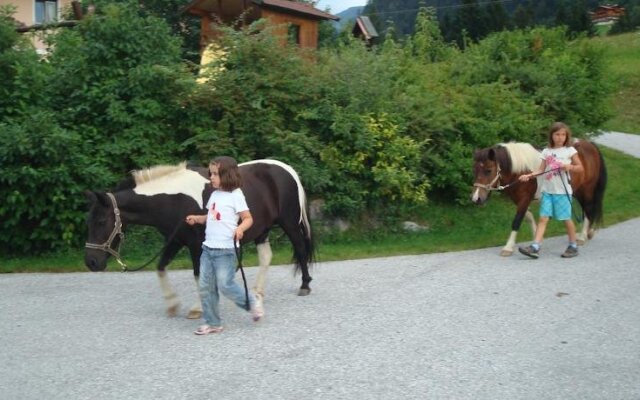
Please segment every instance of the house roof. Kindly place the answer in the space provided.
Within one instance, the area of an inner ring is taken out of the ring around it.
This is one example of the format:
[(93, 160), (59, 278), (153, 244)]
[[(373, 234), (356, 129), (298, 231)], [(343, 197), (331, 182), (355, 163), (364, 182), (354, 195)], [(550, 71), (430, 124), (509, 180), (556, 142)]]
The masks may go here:
[[(309, 4), (296, 2), (287, 0), (249, 0), (248, 2), (255, 4), (263, 8), (276, 10), (299, 15), (312, 19), (339, 20), (339, 17), (333, 15), (319, 10)], [(183, 11), (189, 11), (197, 14), (202, 11), (215, 12), (220, 6), (229, 12), (240, 14), (244, 11), (245, 6), (243, 1), (233, 0), (192, 0), (188, 5), (183, 8)]]
[(368, 16), (358, 16), (353, 29), (353, 33), (361, 32), (366, 40), (370, 40), (379, 36), (373, 24)]
[(285, 0), (252, 0), (254, 3), (262, 5), (266, 8), (271, 8), (280, 9), (303, 14), (321, 19), (339, 20), (340, 18), (334, 15), (321, 11), (306, 3), (302, 3)]

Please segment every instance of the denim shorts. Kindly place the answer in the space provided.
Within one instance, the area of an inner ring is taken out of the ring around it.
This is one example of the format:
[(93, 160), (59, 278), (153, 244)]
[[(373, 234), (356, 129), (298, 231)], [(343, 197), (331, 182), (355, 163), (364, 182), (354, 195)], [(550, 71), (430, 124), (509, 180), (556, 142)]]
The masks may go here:
[(570, 198), (567, 194), (551, 194), (543, 192), (540, 204), (540, 217), (550, 217), (560, 221), (568, 220), (571, 219), (572, 205)]

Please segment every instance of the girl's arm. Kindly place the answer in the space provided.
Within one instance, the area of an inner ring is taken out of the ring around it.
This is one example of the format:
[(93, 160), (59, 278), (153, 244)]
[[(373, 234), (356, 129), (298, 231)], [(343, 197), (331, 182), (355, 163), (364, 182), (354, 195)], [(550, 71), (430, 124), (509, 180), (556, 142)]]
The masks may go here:
[(540, 174), (544, 172), (546, 168), (546, 162), (544, 159), (536, 171), (533, 171), (529, 174), (524, 174), (519, 177), (519, 180), (525, 182), (529, 180), (530, 178)]
[(186, 223), (190, 225), (201, 224), (205, 224), (206, 222), (207, 215), (206, 214), (204, 215), (188, 215), (185, 219)]
[(564, 165), (564, 169), (568, 172), (583, 172), (583, 167), (580, 159), (577, 153), (571, 157), (571, 163)]
[(253, 224), (253, 219), (251, 214), (249, 210), (245, 210), (247, 211), (240, 212), (239, 215), (241, 222), (236, 229), (234, 235), (234, 240), (240, 241), (244, 237), (244, 232), (250, 228)]

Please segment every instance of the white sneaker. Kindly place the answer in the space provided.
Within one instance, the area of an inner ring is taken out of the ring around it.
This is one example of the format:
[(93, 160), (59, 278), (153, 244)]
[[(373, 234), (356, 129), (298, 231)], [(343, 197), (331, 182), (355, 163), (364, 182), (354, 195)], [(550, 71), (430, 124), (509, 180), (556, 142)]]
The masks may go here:
[(216, 326), (202, 325), (195, 331), (194, 332), (195, 335), (201, 335), (199, 336), (206, 335), (215, 333), (219, 333), (223, 331), (223, 327), (221, 326)]

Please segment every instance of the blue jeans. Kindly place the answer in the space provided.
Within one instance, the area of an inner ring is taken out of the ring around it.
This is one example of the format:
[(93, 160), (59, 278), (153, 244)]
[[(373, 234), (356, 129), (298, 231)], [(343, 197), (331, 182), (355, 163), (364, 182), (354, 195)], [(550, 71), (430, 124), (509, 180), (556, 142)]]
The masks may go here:
[[(246, 301), (245, 292), (244, 288), (235, 281), (236, 263), (236, 257), (234, 249), (213, 249), (203, 246), (203, 251), (200, 260), (199, 292), (202, 304), (204, 322), (211, 326), (222, 326), (222, 321), (219, 310), (219, 292), (232, 301), (238, 306), (245, 309)], [(249, 298), (250, 304), (254, 304), (255, 300), (253, 293), (249, 292)]]

